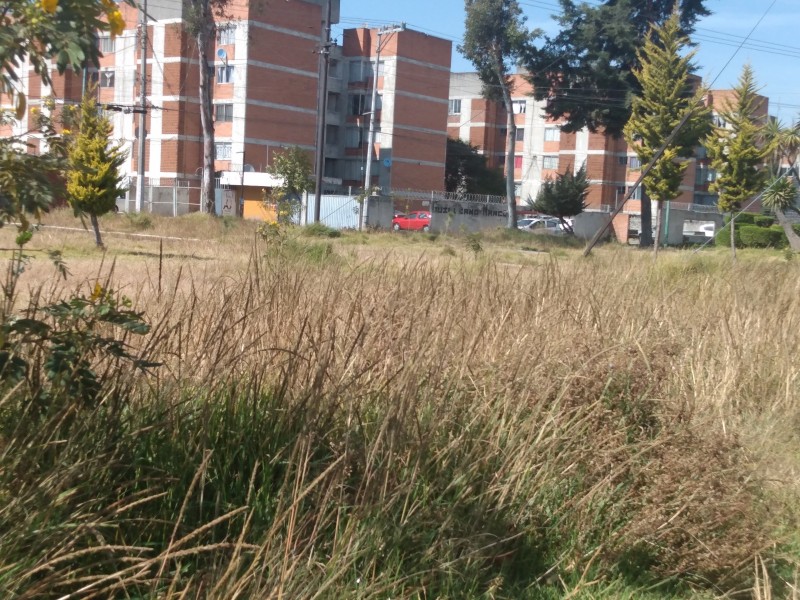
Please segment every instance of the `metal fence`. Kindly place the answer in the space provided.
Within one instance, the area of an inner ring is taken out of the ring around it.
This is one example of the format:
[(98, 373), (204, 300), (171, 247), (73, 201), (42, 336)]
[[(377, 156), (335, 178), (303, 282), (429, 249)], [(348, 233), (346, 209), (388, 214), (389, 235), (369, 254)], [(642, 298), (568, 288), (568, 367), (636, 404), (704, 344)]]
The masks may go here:
[[(320, 222), (335, 229), (357, 229), (359, 225), (360, 205), (355, 196), (339, 195), (322, 195), (322, 200), (320, 206)], [(303, 211), (293, 220), (298, 224), (306, 224), (314, 221), (316, 202), (316, 195), (308, 194)]]

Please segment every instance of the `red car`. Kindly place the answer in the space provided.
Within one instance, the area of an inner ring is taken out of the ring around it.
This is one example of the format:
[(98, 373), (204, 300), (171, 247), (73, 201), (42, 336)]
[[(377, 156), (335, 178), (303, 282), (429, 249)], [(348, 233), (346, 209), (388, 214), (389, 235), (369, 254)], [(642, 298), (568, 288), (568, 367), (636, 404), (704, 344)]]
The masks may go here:
[(417, 211), (402, 215), (398, 215), (393, 218), (392, 225), (393, 230), (397, 231), (402, 230), (421, 230), (426, 232), (430, 230), (431, 213), (424, 211)]

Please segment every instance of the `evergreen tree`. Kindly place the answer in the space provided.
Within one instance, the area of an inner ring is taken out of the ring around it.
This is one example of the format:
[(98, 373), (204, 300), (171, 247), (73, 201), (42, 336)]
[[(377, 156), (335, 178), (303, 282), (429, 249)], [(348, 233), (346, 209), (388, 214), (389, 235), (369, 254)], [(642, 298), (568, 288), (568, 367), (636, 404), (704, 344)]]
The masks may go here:
[(499, 170), (487, 167), (487, 158), (479, 152), (477, 148), (460, 139), (448, 138), (445, 169), (445, 191), (466, 194), (504, 195), (505, 191), (505, 179)]
[(663, 26), (653, 27), (637, 57), (641, 66), (633, 71), (642, 91), (633, 98), (631, 117), (624, 129), (625, 139), (635, 152), (642, 165), (649, 164), (656, 152), (690, 110), (691, 115), (643, 181), (649, 195), (657, 204), (654, 252), (657, 256), (660, 243), (663, 204), (679, 196), (683, 175), (688, 165), (685, 159), (690, 158), (701, 139), (708, 134), (710, 127), (710, 109), (702, 105), (701, 92), (693, 93), (691, 78), (693, 52), (683, 54), (690, 40), (681, 33), (679, 16), (675, 13)]
[[(652, 25), (662, 25), (674, 11), (676, 0), (604, 0), (598, 5), (570, 0), (559, 0), (563, 11), (557, 18), (561, 30), (538, 48), (529, 47), (522, 62), (529, 73), (536, 100), (547, 100), (547, 112), (553, 119), (565, 119), (564, 131), (577, 131), (587, 126), (592, 131), (602, 130), (612, 135), (619, 136), (630, 115), (632, 95), (640, 91), (638, 82), (632, 71), (638, 64), (637, 54)], [(709, 14), (704, 0), (680, 0), (680, 23), (682, 35), (690, 35), (697, 20)]]
[(569, 170), (553, 179), (549, 179), (543, 183), (534, 202), (528, 202), (529, 207), (539, 212), (559, 218), (566, 231), (572, 231), (571, 225), (566, 221), (566, 217), (573, 217), (581, 213), (585, 208), (585, 198), (588, 193), (589, 183), (584, 165), (575, 173)]
[(718, 194), (718, 207), (721, 212), (727, 212), (731, 214), (730, 227), (732, 258), (736, 259), (735, 238), (735, 211), (762, 190), (767, 173), (762, 167), (770, 148), (762, 143), (762, 131), (765, 116), (758, 115), (764, 99), (758, 95), (753, 72), (749, 65), (745, 65), (737, 85), (734, 89), (734, 101), (726, 104), (720, 114), (724, 123), (714, 127), (705, 144), (712, 166), (716, 172), (716, 180), (709, 186), (710, 190)]
[(514, 172), (514, 161), (516, 137), (516, 128), (511, 97), (513, 86), (511, 71), (516, 66), (533, 38), (538, 35), (538, 31), (528, 31), (517, 0), (465, 0), (466, 13), (464, 42), (457, 49), (473, 63), (483, 84), (484, 98), (501, 101), (507, 113), (506, 151), (505, 156), (506, 194), (508, 213), (508, 228), (516, 228), (516, 206)]
[(68, 150), (68, 169), (66, 179), (66, 185), (68, 202), (77, 216), (82, 217), (88, 214), (95, 234), (95, 240), (98, 247), (103, 247), (98, 218), (115, 208), (117, 198), (125, 193), (125, 188), (121, 187), (122, 177), (119, 170), (125, 159), (125, 155), (118, 145), (110, 145), (109, 140), (113, 132), (112, 124), (99, 110), (91, 92), (83, 97), (76, 123), (78, 130), (74, 135), (73, 143)]

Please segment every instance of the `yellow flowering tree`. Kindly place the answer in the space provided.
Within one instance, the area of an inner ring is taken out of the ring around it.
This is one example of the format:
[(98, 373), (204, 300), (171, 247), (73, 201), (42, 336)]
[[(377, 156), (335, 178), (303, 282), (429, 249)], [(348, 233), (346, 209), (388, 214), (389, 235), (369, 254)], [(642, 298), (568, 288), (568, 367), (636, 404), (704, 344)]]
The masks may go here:
[[(77, 70), (86, 66), (98, 66), (99, 50), (95, 41), (97, 32), (109, 32), (113, 37), (123, 32), (125, 24), (117, 4), (110, 0), (0, 0), (0, 94), (13, 99), (14, 111), (0, 111), (0, 123), (21, 118), (26, 110), (26, 99), (21, 90), (21, 78), (27, 75), (25, 60), (41, 78), (44, 84), (50, 84), (52, 71), (62, 73), (69, 68)], [(24, 140), (14, 137), (0, 138), (0, 226), (6, 222), (22, 222), (21, 229), (27, 229), (26, 212), (38, 213), (48, 209), (56, 192), (52, 183), (58, 179), (51, 176), (62, 170), (61, 157), (54, 151), (45, 156), (29, 156)]]
[(120, 185), (122, 180), (119, 170), (126, 156), (118, 145), (109, 144), (109, 139), (113, 131), (112, 123), (101, 114), (90, 90), (83, 98), (78, 116), (75, 122), (78, 132), (72, 133), (73, 141), (68, 150), (68, 169), (66, 179), (67, 199), (77, 217), (88, 215), (95, 234), (95, 240), (98, 247), (103, 246), (99, 225), (98, 217), (114, 209), (117, 197), (121, 196), (126, 190)]

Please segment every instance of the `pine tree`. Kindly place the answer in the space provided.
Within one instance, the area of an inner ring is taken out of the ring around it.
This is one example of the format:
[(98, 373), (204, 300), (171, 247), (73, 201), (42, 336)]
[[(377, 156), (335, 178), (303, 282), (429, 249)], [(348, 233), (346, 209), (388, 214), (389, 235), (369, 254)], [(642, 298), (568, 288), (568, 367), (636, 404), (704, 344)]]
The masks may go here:
[(681, 32), (679, 17), (676, 12), (661, 26), (653, 27), (637, 57), (641, 67), (633, 71), (642, 91), (633, 98), (631, 117), (624, 129), (625, 138), (643, 165), (650, 163), (654, 155), (690, 110), (691, 115), (643, 181), (649, 195), (657, 204), (654, 253), (658, 253), (664, 202), (673, 201), (680, 193), (680, 185), (688, 164), (685, 160), (693, 155), (694, 149), (710, 129), (710, 110), (703, 105), (700, 96), (703, 90), (693, 93), (691, 75), (694, 68), (692, 61), (695, 52), (683, 53), (690, 42)]
[(724, 125), (714, 127), (705, 144), (708, 156), (716, 173), (716, 180), (709, 186), (710, 190), (718, 194), (718, 207), (720, 211), (730, 213), (730, 227), (732, 258), (736, 259), (735, 238), (735, 211), (762, 190), (767, 174), (766, 170), (761, 168), (770, 149), (762, 143), (763, 117), (758, 114), (764, 99), (758, 95), (753, 71), (750, 65), (745, 65), (737, 85), (734, 89), (734, 101), (725, 105), (720, 113)]
[(122, 177), (119, 170), (125, 159), (125, 155), (119, 145), (109, 144), (113, 129), (112, 124), (99, 110), (91, 92), (83, 97), (77, 121), (78, 132), (74, 134), (74, 141), (68, 151), (68, 166), (66, 185), (68, 202), (77, 217), (88, 215), (94, 230), (97, 247), (103, 246), (99, 225), (98, 217), (114, 209), (117, 197), (125, 193), (125, 188), (121, 187)]

